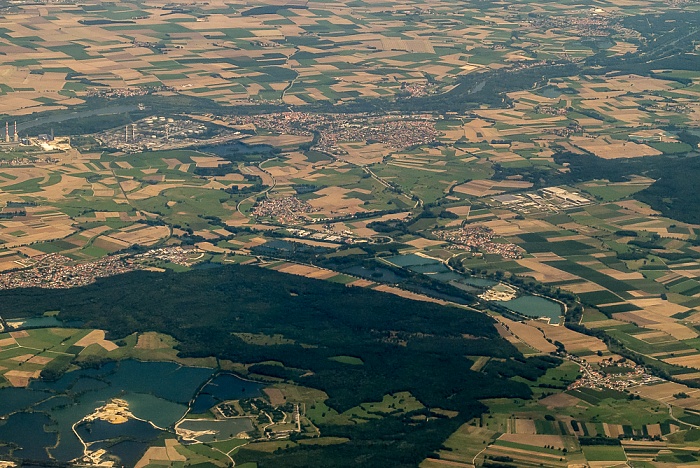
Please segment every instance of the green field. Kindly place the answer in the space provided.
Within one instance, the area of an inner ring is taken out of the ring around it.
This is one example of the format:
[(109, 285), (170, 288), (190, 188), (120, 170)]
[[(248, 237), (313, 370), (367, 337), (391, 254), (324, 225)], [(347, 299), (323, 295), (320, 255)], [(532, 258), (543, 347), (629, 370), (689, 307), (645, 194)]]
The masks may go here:
[(588, 461), (623, 461), (627, 460), (624, 450), (618, 446), (584, 446), (582, 449), (585, 456)]

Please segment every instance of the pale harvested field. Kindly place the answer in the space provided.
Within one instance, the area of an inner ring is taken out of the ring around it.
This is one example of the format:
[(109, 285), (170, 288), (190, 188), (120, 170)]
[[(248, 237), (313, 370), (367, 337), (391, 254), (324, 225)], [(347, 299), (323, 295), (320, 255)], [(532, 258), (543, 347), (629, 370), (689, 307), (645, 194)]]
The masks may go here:
[(418, 300), (426, 302), (432, 302), (444, 305), (446, 301), (441, 300), (422, 295), (387, 285), (382, 284), (374, 288), (374, 290), (388, 293), (396, 295), (402, 297), (414, 300)]
[(91, 186), (94, 196), (99, 197), (110, 197), (108, 198), (114, 197), (117, 192), (115, 189), (111, 188), (99, 183), (92, 183)]
[(219, 253), (225, 253), (229, 250), (216, 246), (210, 242), (200, 242), (196, 244), (198, 248), (206, 252)]
[(22, 331), (18, 331), (10, 332), (10, 336), (15, 339), (29, 337), (29, 333), (25, 330), (20, 330)]
[(569, 352), (580, 350), (601, 351), (607, 351), (607, 346), (600, 339), (588, 336), (568, 329), (562, 326), (555, 326), (535, 321), (529, 321), (529, 323), (543, 331), (545, 336), (553, 341), (558, 341), (562, 343)]
[(125, 180), (119, 181), (119, 183), (121, 187), (124, 192), (128, 193), (141, 187), (141, 182), (134, 180), (128, 179), (130, 180)]
[(685, 393), (694, 398), (700, 396), (700, 389), (694, 389), (682, 384), (671, 382), (666, 382), (654, 385), (648, 385), (636, 387), (633, 389), (643, 397), (661, 401), (666, 401), (674, 399), (673, 394)]
[(192, 156), (190, 157), (195, 163), (196, 167), (205, 168), (215, 168), (228, 163), (229, 161), (219, 157), (209, 156)]
[(324, 213), (329, 213), (330, 215), (353, 214), (361, 211), (365, 211), (361, 206), (364, 202), (358, 198), (346, 198), (346, 194), (352, 191), (339, 187), (327, 187), (314, 193), (320, 197), (308, 201), (310, 205)]
[(336, 276), (338, 273), (331, 270), (303, 265), (295, 264), (283, 264), (279, 267), (275, 267), (274, 269), (284, 273), (307, 277), (309, 278), (324, 279), (330, 278)]
[(2, 173), (15, 177), (14, 179), (0, 180), (0, 186), (5, 187), (12, 186), (26, 181), (32, 179), (42, 179), (39, 183), (40, 185), (44, 183), (48, 180), (49, 171), (40, 168), (30, 167), (25, 168), (3, 167), (2, 169)]
[(447, 211), (455, 214), (459, 216), (468, 216), (469, 213), (471, 209), (471, 206), (459, 206), (457, 207), (453, 207), (447, 208)]
[(606, 436), (612, 438), (618, 438), (619, 434), (624, 434), (624, 430), (621, 425), (603, 423), (604, 431)]
[(100, 211), (98, 212), (94, 212), (95, 218), (96, 219), (100, 221), (105, 221), (110, 218), (117, 218), (121, 217), (119, 212), (110, 212)]
[(242, 141), (249, 145), (262, 144), (272, 145), (277, 147), (296, 146), (309, 142), (314, 138), (310, 136), (304, 136), (283, 134), (281, 135), (274, 135), (254, 136), (242, 139)]
[(656, 156), (663, 153), (645, 144), (639, 144), (632, 142), (608, 141), (601, 138), (594, 140), (581, 137), (572, 137), (571, 140), (575, 145), (604, 159), (612, 159), (631, 158), (647, 156)]
[(15, 387), (26, 387), (29, 385), (30, 379), (35, 379), (39, 377), (41, 371), (27, 371), (11, 370), (2, 375)]
[(9, 359), (16, 362), (25, 362), (29, 360), (30, 358), (34, 357), (34, 354), (25, 354), (23, 355), (15, 356)]
[(615, 279), (623, 281), (627, 280), (631, 280), (644, 279), (644, 277), (641, 273), (637, 272), (621, 272), (621, 271), (609, 268), (605, 268), (597, 271), (599, 271), (602, 273)]
[(93, 330), (87, 335), (75, 343), (75, 346), (86, 347), (91, 345), (96, 344), (108, 351), (112, 351), (120, 347), (115, 343), (105, 339), (105, 330)]
[(676, 399), (668, 401), (669, 404), (683, 408), (695, 410), (700, 410), (700, 401), (697, 397), (692, 398), (688, 398)]
[(664, 317), (669, 317), (675, 314), (687, 311), (689, 308), (666, 301), (659, 298), (651, 298), (649, 299), (632, 299), (628, 301), (634, 305), (641, 308), (645, 311), (650, 313)]
[(150, 245), (170, 235), (169, 227), (165, 226), (151, 226), (129, 232), (120, 232), (114, 233), (107, 237), (110, 239), (114, 239), (131, 244)]
[(677, 357), (666, 359), (663, 361), (670, 364), (675, 365), (697, 369), (700, 369), (700, 354), (695, 354), (693, 355)]
[(698, 332), (683, 324), (674, 322), (664, 322), (660, 323), (654, 324), (649, 325), (649, 327), (657, 330), (662, 331), (672, 336), (678, 340), (683, 340), (692, 339), (698, 337)]
[(682, 374), (682, 378), (685, 380), (691, 380), (700, 379), (700, 372), (697, 372), (693, 373), (686, 373)]
[(541, 352), (548, 353), (556, 351), (556, 347), (551, 343), (546, 340), (541, 330), (535, 328), (525, 323), (517, 322), (501, 316), (496, 316), (495, 318), (503, 325), (505, 330), (514, 336), (518, 340), (523, 342), (529, 346)]
[(163, 461), (169, 461), (168, 454), (166, 447), (149, 447), (140, 460), (136, 463), (135, 468), (142, 468), (152, 464), (152, 462)]
[(566, 284), (563, 288), (576, 294), (589, 292), (600, 291), (606, 289), (596, 283), (584, 280), (583, 282), (570, 284)]
[(625, 201), (616, 202), (616, 204), (628, 210), (647, 216), (659, 215), (659, 212), (650, 208), (649, 206), (637, 201), (633, 200), (627, 200)]
[(167, 169), (170, 170), (177, 168), (182, 163), (180, 160), (173, 158), (162, 158), (162, 161), (167, 165)]
[(532, 258), (525, 258), (516, 260), (518, 264), (531, 270), (527, 275), (532, 277), (541, 282), (547, 283), (550, 282), (567, 281), (579, 279), (579, 277), (563, 271)]
[(20, 261), (16, 260), (8, 260), (0, 261), (0, 271), (6, 271), (15, 269), (19, 268), (23, 266)]
[(369, 280), (363, 279), (359, 279), (357, 280), (347, 284), (347, 286), (360, 287), (370, 287), (377, 283), (375, 283)]
[(161, 461), (170, 462), (169, 465), (173, 462), (186, 462), (187, 458), (175, 449), (180, 446), (178, 441), (174, 439), (165, 439), (165, 447), (151, 447), (146, 451), (144, 455), (135, 466), (135, 468), (142, 468), (148, 465), (152, 462)]
[(0, 339), (0, 347), (5, 347), (18, 345), (14, 338), (11, 337), (9, 338)]
[(75, 190), (84, 189), (90, 189), (91, 185), (83, 178), (63, 174), (59, 182), (55, 184), (47, 186), (42, 186), (41, 191), (37, 194), (44, 197), (51, 201), (61, 200)]
[[(499, 181), (501, 182), (486, 180), (476, 180), (455, 186), (453, 189), (456, 192), (478, 197), (494, 195), (505, 192), (508, 188), (521, 189), (532, 187), (531, 182), (519, 181)], [(519, 155), (517, 159), (521, 159)]]
[[(536, 428), (534, 420), (526, 419), (521, 419), (519, 418), (515, 420), (515, 434), (507, 434), (510, 435), (516, 435), (520, 436), (533, 435), (537, 433)], [(521, 440), (527, 437), (519, 437)], [(526, 441), (521, 443), (527, 443)]]
[[(624, 321), (630, 323), (635, 323), (642, 327), (654, 324), (659, 323), (658, 320), (651, 319), (645, 318), (638, 314), (640, 311), (617, 313), (613, 315), (616, 320)], [(620, 304), (619, 302), (614, 304), (608, 304), (611, 305)]]
[(133, 166), (129, 163), (125, 161), (118, 161), (114, 163), (120, 167), (120, 168), (125, 169), (133, 169)]
[(40, 365), (45, 365), (52, 361), (54, 358), (42, 356), (34, 356), (27, 360), (28, 363)]
[(267, 387), (263, 389), (263, 390), (270, 400), (270, 403), (274, 406), (280, 406), (285, 404), (286, 402), (283, 392), (280, 389)]
[(414, 247), (422, 249), (428, 247), (444, 244), (442, 241), (432, 240), (420, 237), (405, 243)]
[(43, 255), (45, 255), (45, 253), (30, 247), (25, 246), (23, 247), (19, 247), (17, 250), (23, 254), (31, 258)]
[[(648, 435), (652, 437), (661, 437), (662, 435), (662, 431), (660, 425), (661, 424), (650, 424), (646, 425)], [(650, 442), (649, 444), (654, 444)]]
[(88, 238), (91, 238), (111, 229), (109, 226), (103, 225), (101, 226), (97, 226), (93, 228), (85, 230), (82, 231), (82, 235)]
[(169, 348), (169, 344), (165, 342), (159, 334), (154, 332), (146, 332), (138, 336), (137, 343), (135, 347), (137, 349), (144, 349), (151, 350)]
[(663, 332), (659, 331), (652, 332), (635, 334), (634, 338), (646, 341), (653, 338), (666, 338), (662, 341), (654, 340), (655, 343), (662, 342), (671, 341), (675, 340), (669, 335)]
[(380, 143), (367, 144), (347, 143), (342, 143), (337, 145), (342, 149), (348, 153), (340, 156), (339, 154), (338, 159), (354, 164), (361, 165), (372, 164), (381, 162), (385, 156), (389, 155), (393, 150), (389, 147)]

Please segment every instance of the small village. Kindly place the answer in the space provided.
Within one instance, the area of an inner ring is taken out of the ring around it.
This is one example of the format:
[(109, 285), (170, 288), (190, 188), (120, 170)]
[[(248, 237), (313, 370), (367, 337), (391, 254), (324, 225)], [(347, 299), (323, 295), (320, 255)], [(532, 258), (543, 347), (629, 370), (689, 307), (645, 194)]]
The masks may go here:
[(412, 116), (408, 117), (398, 116), (375, 117), (367, 114), (352, 114), (336, 115), (301, 112), (286, 112), (245, 116), (216, 117), (234, 125), (253, 125), (257, 128), (284, 134), (308, 136), (318, 133), (318, 142), (311, 148), (319, 151), (337, 155), (346, 153), (339, 145), (344, 142), (378, 142), (397, 149), (434, 142), (438, 136), (432, 117)]
[(145, 268), (145, 260), (152, 260), (165, 261), (181, 265), (187, 265), (191, 263), (192, 250), (186, 250), (180, 247), (169, 247), (155, 249), (134, 256), (127, 254), (110, 255), (92, 262), (73, 264), (73, 260), (63, 255), (57, 254), (48, 254), (34, 259), (35, 263), (31, 268), (18, 270), (0, 274), (0, 289), (26, 288), (33, 287), (52, 289), (63, 289), (83, 286), (94, 283), (97, 279), (116, 275)]
[[(567, 353), (566, 358), (578, 364), (581, 368), (582, 376), (570, 385), (568, 389), (571, 390), (579, 388), (602, 389), (610, 389), (620, 391), (625, 391), (633, 387), (641, 385), (646, 385), (663, 382), (663, 379), (649, 374), (646, 368), (624, 358), (614, 362), (610, 359), (599, 364), (597, 369), (583, 358)], [(611, 369), (607, 372), (605, 369)]]
[(283, 224), (299, 224), (308, 221), (308, 217), (306, 215), (318, 210), (312, 207), (309, 203), (294, 196), (266, 199), (257, 204), (252, 213), (257, 217), (267, 217), (274, 218), (279, 222)]
[(516, 259), (522, 258), (524, 252), (523, 249), (512, 243), (502, 243), (493, 241), (495, 235), (492, 230), (486, 227), (478, 226), (467, 226), (459, 229), (446, 231), (438, 230), (431, 233), (440, 239), (454, 243), (450, 248), (474, 251), (481, 251), (488, 254), (497, 254), (502, 256), (503, 258)]

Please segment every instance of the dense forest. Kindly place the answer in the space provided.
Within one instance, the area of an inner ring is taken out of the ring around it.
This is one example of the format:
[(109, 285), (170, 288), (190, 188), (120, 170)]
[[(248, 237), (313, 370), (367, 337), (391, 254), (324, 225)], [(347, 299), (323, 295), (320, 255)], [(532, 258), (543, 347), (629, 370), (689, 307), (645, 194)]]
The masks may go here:
[[(370, 466), (381, 466), (388, 458), (397, 457), (410, 466), (435, 449), (457, 426), (486, 410), (478, 399), (490, 397), (528, 398), (532, 393), (526, 384), (505, 379), (516, 375), (533, 380), (555, 363), (524, 359), (516, 349), (497, 335), (492, 318), (475, 312), (424, 302), (412, 301), (389, 294), (294, 276), (251, 266), (230, 266), (179, 273), (136, 272), (104, 279), (85, 287), (67, 290), (23, 289), (0, 291), (0, 312), (4, 318), (41, 314), (49, 310), (60, 310), (60, 320), (82, 322), (85, 327), (107, 329), (110, 339), (118, 339), (135, 332), (156, 331), (175, 336), (182, 356), (212, 356), (244, 363), (281, 362), (285, 367), (270, 371), (270, 375), (289, 368), (282, 377), (305, 386), (321, 389), (329, 395), (327, 404), (341, 412), (366, 401), (380, 401), (383, 395), (408, 390), (426, 406), (460, 412), (455, 418), (436, 417), (420, 424), (410, 417), (390, 416), (381, 424), (368, 424), (361, 427), (321, 427), (323, 434), (348, 436), (352, 442), (339, 446), (296, 450), (284, 463), (298, 460), (298, 466), (308, 466), (309, 455), (315, 458), (314, 466), (339, 466), (339, 459), (352, 460), (366, 454)], [(470, 371), (472, 361), (466, 357), (481, 355), (519, 361), (517, 366), (502, 365), (487, 374)], [(239, 332), (271, 335), (280, 334), (294, 344), (258, 345), (247, 343), (233, 334)], [(349, 365), (329, 359), (342, 354), (360, 358), (364, 365)], [(276, 366), (257, 365), (254, 370), (262, 374)], [(377, 437), (385, 438), (377, 448)]]

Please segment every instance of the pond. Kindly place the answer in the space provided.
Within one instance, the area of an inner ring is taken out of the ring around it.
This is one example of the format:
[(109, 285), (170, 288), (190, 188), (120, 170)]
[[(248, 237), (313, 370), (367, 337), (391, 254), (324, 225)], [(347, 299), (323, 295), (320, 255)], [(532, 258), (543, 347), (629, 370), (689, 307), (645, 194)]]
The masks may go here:
[(232, 374), (224, 374), (218, 375), (202, 388), (191, 407), (191, 412), (195, 414), (200, 414), (207, 411), (214, 406), (224, 401), (256, 397), (261, 395), (261, 390), (266, 386), (260, 383), (244, 380)]
[(441, 261), (436, 259), (423, 257), (415, 254), (409, 254), (405, 255), (400, 255), (386, 258), (387, 261), (397, 266), (402, 267), (412, 267), (420, 265), (440, 265), (443, 263)]
[(46, 432), (45, 427), (51, 425), (51, 421), (47, 415), (42, 413), (15, 413), (5, 420), (0, 421), (0, 440), (15, 444), (21, 448), (15, 451), (14, 456), (34, 460), (49, 460), (46, 448), (54, 445), (57, 440), (58, 434), (54, 432)]
[(104, 441), (113, 439), (124, 438), (145, 442), (151, 441), (160, 435), (162, 431), (155, 428), (150, 424), (144, 421), (136, 420), (132, 419), (120, 424), (115, 424), (102, 420), (86, 421), (76, 426), (76, 431), (83, 441), (89, 444), (98, 441)]
[[(187, 412), (187, 406), (213, 374), (214, 369), (183, 366), (172, 362), (143, 362), (134, 360), (106, 363), (97, 369), (85, 369), (69, 372), (54, 382), (32, 381), (29, 388), (0, 388), (0, 414), (14, 414), (0, 423), (0, 441), (16, 443), (22, 448), (14, 453), (18, 456), (42, 460), (50, 454), (60, 461), (68, 461), (83, 455), (83, 446), (72, 430), (72, 425), (116, 397), (126, 400), (135, 417), (149, 421), (162, 428), (172, 427)], [(150, 424), (136, 421), (122, 425), (105, 425), (101, 422), (94, 422), (89, 426), (92, 440), (98, 440), (116, 433), (136, 439), (147, 438), (162, 431), (154, 429)], [(126, 455), (137, 456), (144, 444), (128, 444), (122, 447)], [(29, 437), (25, 431), (33, 431)], [(46, 424), (49, 432), (43, 430)]]
[(222, 420), (185, 420), (177, 426), (180, 428), (195, 431), (207, 431), (196, 437), (199, 442), (210, 442), (226, 440), (234, 438), (241, 432), (253, 430), (253, 424), (249, 418), (243, 417), (241, 418), (234, 418)]
[(464, 278), (459, 281), (472, 286), (483, 288), (489, 288), (495, 286), (498, 282), (491, 280), (482, 278), (474, 277), (467, 277), (469, 278)]
[(537, 93), (545, 97), (553, 99), (558, 98), (563, 94), (578, 94), (575, 90), (568, 88), (560, 88), (556, 86), (546, 86), (538, 90)]
[(510, 301), (496, 301), (496, 303), (518, 313), (532, 317), (548, 317), (551, 324), (559, 324), (562, 313), (561, 305), (557, 303), (538, 296), (524, 295)]

